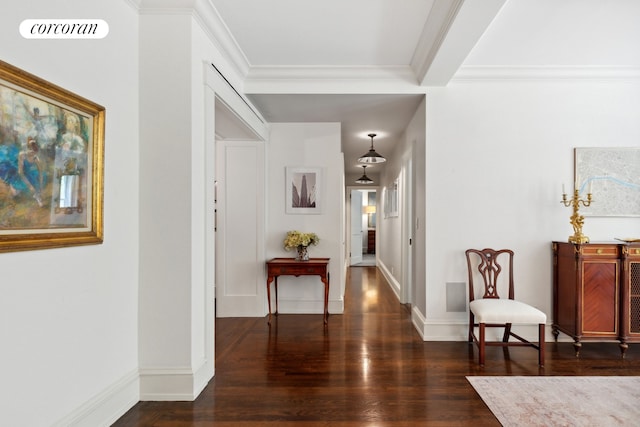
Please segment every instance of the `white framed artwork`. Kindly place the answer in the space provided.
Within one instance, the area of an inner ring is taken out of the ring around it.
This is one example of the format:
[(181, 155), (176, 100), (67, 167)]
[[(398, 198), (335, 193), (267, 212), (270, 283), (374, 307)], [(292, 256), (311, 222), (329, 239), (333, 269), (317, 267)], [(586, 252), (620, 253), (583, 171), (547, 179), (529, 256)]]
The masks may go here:
[(318, 167), (286, 167), (285, 188), (286, 186), (285, 211), (288, 214), (318, 214), (322, 213), (322, 168)]

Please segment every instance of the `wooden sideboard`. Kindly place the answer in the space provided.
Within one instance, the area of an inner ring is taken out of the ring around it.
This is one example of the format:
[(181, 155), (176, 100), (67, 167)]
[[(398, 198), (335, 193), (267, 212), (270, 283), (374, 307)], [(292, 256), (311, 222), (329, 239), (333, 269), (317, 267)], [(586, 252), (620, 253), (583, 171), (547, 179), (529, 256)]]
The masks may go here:
[(628, 342), (640, 342), (640, 244), (623, 242), (574, 244), (565, 242), (553, 242), (553, 317), (552, 332), (557, 341), (560, 331), (573, 338), (577, 357), (584, 340), (618, 340), (623, 357), (628, 346)]

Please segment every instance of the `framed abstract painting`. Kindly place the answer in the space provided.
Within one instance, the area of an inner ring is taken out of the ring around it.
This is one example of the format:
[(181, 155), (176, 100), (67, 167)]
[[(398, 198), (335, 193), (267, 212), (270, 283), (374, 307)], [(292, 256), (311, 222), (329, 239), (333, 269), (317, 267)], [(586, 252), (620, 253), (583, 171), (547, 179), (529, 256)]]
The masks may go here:
[(0, 252), (18, 251), (103, 243), (103, 165), (105, 109), (101, 106), (0, 60)]

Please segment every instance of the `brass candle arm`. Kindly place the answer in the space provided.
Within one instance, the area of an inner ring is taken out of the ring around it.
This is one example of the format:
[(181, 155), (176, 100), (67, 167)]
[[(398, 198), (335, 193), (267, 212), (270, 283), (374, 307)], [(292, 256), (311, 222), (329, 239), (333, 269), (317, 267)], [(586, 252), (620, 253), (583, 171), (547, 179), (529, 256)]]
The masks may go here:
[(589, 207), (592, 201), (592, 195), (590, 191), (587, 195), (587, 200), (580, 199), (579, 191), (576, 187), (572, 198), (568, 201), (566, 193), (563, 193), (562, 201), (560, 202), (566, 207), (572, 206), (573, 213), (570, 218), (570, 222), (572, 225), (575, 233), (569, 237), (568, 241), (574, 243), (589, 243), (589, 238), (582, 233), (582, 229), (584, 222), (584, 216), (579, 214), (579, 207), (581, 203), (585, 207)]

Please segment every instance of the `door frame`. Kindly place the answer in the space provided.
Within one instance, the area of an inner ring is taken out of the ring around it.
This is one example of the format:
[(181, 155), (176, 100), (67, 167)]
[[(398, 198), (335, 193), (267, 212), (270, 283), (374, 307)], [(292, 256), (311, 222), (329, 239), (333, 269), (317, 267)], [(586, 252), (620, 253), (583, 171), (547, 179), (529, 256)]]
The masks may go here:
[[(346, 222), (345, 233), (346, 250), (345, 251), (345, 265), (350, 267), (350, 260), (351, 244), (350, 240), (351, 236), (351, 223), (350, 218), (351, 212), (351, 190), (376, 190), (376, 204), (377, 212), (380, 212), (381, 207), (380, 194), (380, 188), (379, 186), (347, 185), (345, 193), (346, 198), (345, 203), (345, 217), (350, 219)], [(375, 235), (376, 233), (376, 242), (378, 242), (378, 233), (379, 227), (376, 225)], [(376, 260), (378, 251), (376, 249)]]
[(201, 382), (206, 383), (215, 371), (215, 229), (215, 192), (216, 139), (220, 136), (216, 124), (216, 106), (224, 107), (230, 118), (237, 119), (237, 123), (241, 123), (256, 136), (256, 140), (267, 141), (269, 130), (265, 120), (252, 108), (250, 103), (242, 97), (210, 62), (204, 61), (203, 65), (204, 71), (204, 116), (205, 123), (204, 148), (205, 160), (204, 189), (205, 193), (204, 218), (205, 223), (204, 250), (204, 292), (203, 296), (205, 308), (202, 320), (204, 324), (200, 325), (196, 328), (204, 333), (204, 357)]
[[(349, 192), (349, 200), (351, 204), (349, 211), (349, 223), (350, 231), (348, 240), (350, 245), (348, 253), (349, 253), (349, 266), (359, 263), (356, 261), (362, 262), (363, 250), (363, 241), (364, 231), (362, 225), (362, 210), (363, 192), (358, 189), (351, 189)], [(360, 242), (359, 248), (361, 253), (357, 254), (354, 254), (354, 238), (355, 234), (354, 225), (354, 218), (359, 218), (359, 226), (360, 234), (359, 238)], [(354, 199), (354, 194), (356, 194), (360, 202), (360, 208), (353, 203)]]
[(401, 224), (401, 240), (402, 238), (401, 251), (402, 275), (401, 281), (400, 302), (404, 304), (413, 304), (413, 279), (414, 275), (413, 268), (415, 238), (414, 227), (414, 203), (413, 164), (412, 155), (408, 156), (403, 165), (403, 193), (402, 198), (403, 202)]

